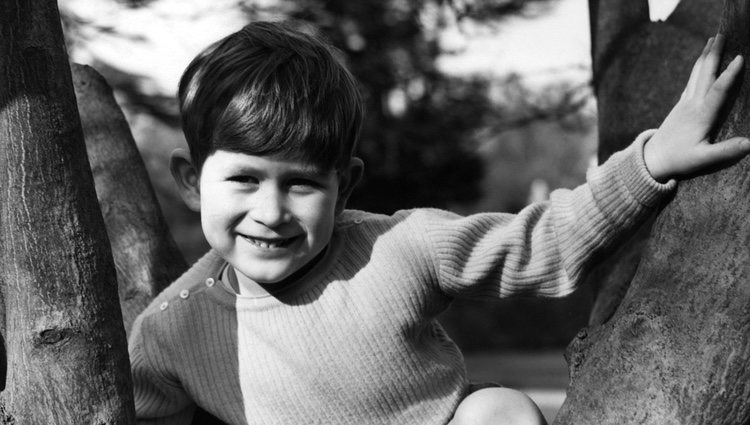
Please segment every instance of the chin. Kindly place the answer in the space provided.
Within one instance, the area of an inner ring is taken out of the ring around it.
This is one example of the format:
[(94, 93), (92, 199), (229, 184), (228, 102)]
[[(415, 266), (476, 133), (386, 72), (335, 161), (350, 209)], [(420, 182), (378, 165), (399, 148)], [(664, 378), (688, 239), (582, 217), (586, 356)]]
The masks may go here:
[(247, 277), (260, 284), (265, 285), (271, 285), (279, 283), (283, 281), (294, 273), (278, 272), (280, 273), (269, 273), (267, 272), (265, 273), (246, 274)]

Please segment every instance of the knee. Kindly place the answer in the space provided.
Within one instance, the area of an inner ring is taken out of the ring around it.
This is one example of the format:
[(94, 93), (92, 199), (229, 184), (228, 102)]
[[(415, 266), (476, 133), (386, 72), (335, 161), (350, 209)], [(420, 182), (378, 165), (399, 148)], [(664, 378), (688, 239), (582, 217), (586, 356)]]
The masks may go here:
[(508, 388), (484, 388), (468, 395), (459, 405), (453, 418), (449, 424), (455, 425), (546, 425), (546, 420), (537, 406), (525, 393)]

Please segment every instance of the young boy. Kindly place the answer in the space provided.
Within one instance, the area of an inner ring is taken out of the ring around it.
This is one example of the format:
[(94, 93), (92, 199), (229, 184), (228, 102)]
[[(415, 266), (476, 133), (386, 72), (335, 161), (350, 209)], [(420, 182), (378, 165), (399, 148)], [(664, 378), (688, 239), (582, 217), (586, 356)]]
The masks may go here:
[(539, 424), (545, 421), (534, 404), (522, 393), (505, 388), (474, 389), (467, 381), (461, 353), (434, 319), (457, 297), (487, 299), (524, 295), (561, 296), (574, 290), (595, 258), (638, 225), (675, 186), (673, 178), (740, 157), (750, 151), (750, 141), (740, 137), (712, 145), (706, 140), (728, 89), (743, 65), (739, 57), (716, 79), (723, 37), (711, 38), (696, 64), (682, 98), (659, 129), (644, 133), (629, 147), (589, 173), (587, 183), (573, 190), (554, 191), (549, 202), (531, 205), (518, 214), (488, 213), (464, 217), (435, 209), (414, 209), (388, 216), (344, 209), (346, 201), (362, 174), (363, 162), (354, 156), (363, 111), (357, 85), (329, 45), (276, 23), (253, 23), (209, 47), (187, 67), (179, 88), (183, 125), (190, 152), (175, 151), (170, 166), (186, 204), (201, 214), (203, 230), (212, 250), (154, 300), (135, 323), (130, 342), (137, 414), (143, 423), (188, 424), (197, 405), (229, 424)]

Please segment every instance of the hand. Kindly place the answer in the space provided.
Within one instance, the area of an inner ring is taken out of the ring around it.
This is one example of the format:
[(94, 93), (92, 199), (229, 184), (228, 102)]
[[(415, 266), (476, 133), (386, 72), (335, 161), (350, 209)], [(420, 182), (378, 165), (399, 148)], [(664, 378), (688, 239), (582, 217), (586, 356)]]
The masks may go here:
[(720, 34), (710, 39), (693, 67), (688, 83), (680, 99), (654, 135), (645, 145), (644, 156), (646, 166), (654, 179), (662, 182), (677, 176), (692, 173), (716, 164), (740, 158), (750, 152), (750, 140), (743, 137), (736, 137), (718, 143), (710, 144), (709, 135), (720, 109), (725, 102), (729, 90), (743, 68), (743, 58), (737, 55), (717, 79), (716, 74), (725, 38)]

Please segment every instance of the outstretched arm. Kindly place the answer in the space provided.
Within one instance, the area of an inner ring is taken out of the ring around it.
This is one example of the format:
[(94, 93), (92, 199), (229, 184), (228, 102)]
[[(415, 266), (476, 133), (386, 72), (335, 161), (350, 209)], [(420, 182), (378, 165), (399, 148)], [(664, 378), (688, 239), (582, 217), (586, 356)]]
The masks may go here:
[(743, 58), (739, 56), (735, 57), (718, 77), (716, 77), (725, 38), (720, 34), (709, 39), (707, 44), (694, 66), (685, 89), (680, 99), (657, 131), (644, 147), (644, 158), (647, 168), (655, 180), (662, 181), (699, 171), (721, 163), (741, 158), (750, 152), (750, 140), (744, 137), (736, 137), (717, 143), (710, 143), (709, 136), (720, 110), (726, 101), (729, 92), (743, 67)]

